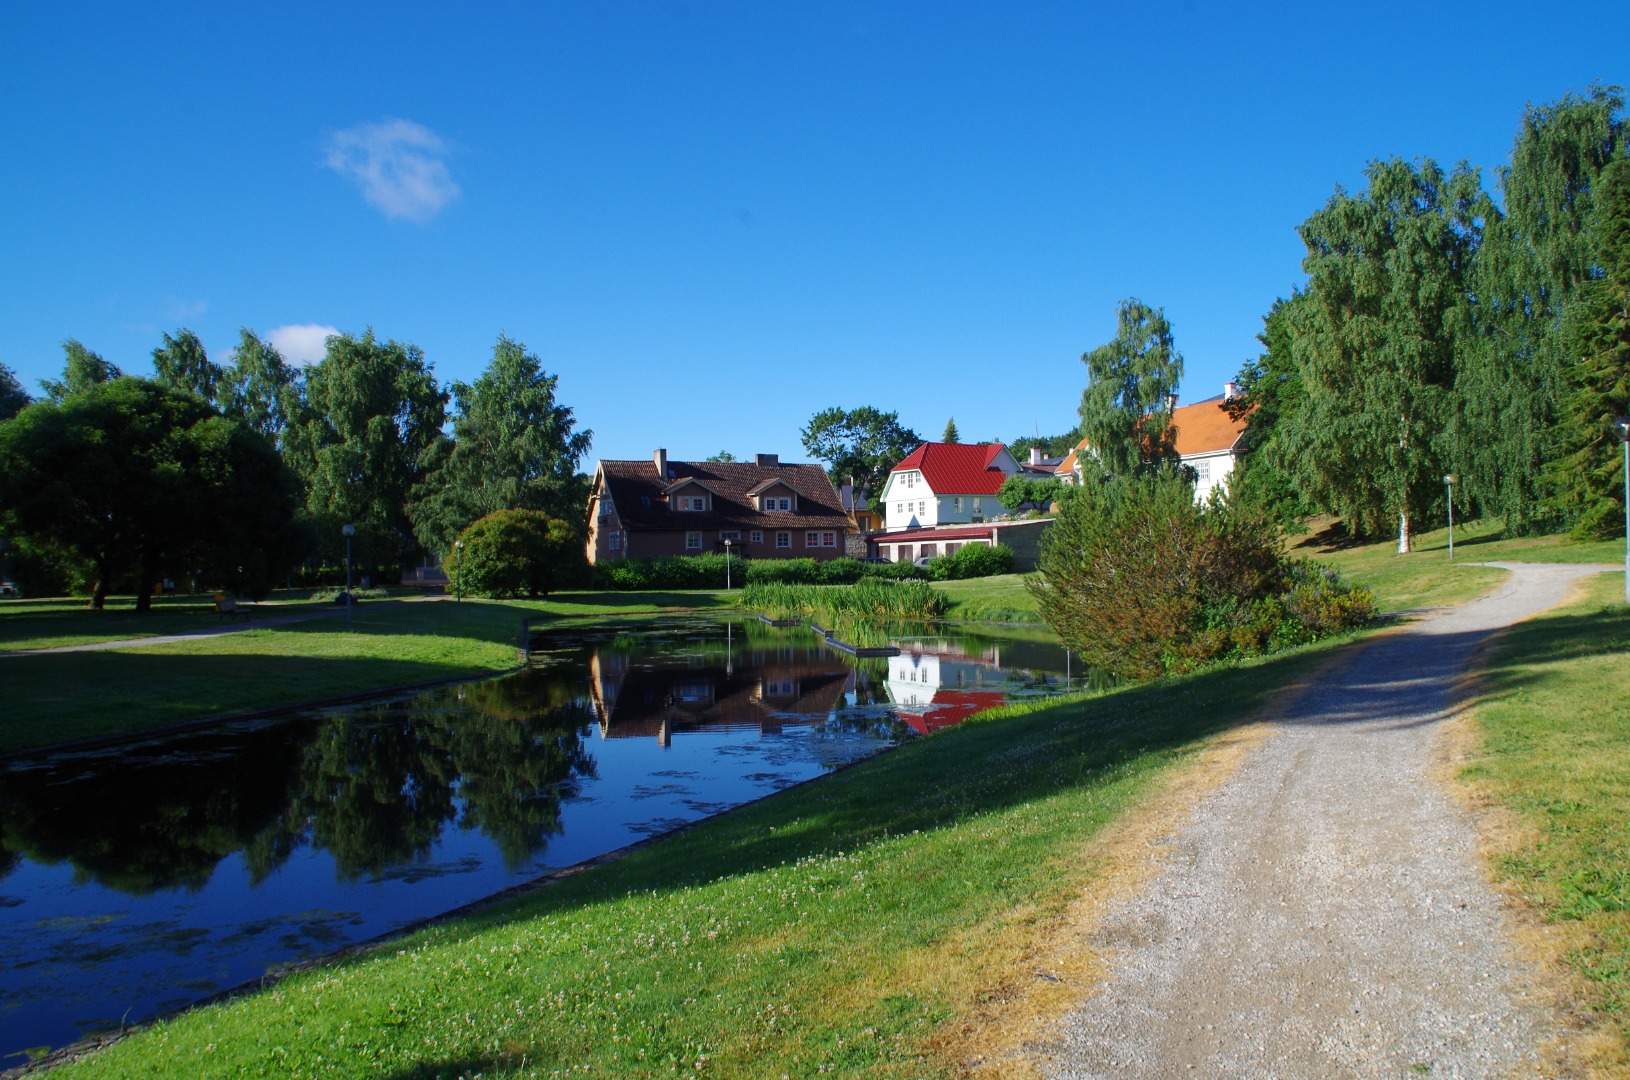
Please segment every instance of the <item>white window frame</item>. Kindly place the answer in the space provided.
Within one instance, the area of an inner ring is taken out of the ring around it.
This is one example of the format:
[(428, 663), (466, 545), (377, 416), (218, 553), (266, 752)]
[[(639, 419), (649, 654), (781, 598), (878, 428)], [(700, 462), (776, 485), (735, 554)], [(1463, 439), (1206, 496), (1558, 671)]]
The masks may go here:
[(762, 530), (752, 530), (749, 534), (749, 542), (753, 544), (762, 544), (764, 541), (764, 534)]
[(621, 550), (622, 544), (622, 537), (620, 531), (611, 530), (608, 536), (608, 550), (613, 552)]
[(734, 544), (740, 544), (741, 540), (741, 534), (739, 530), (720, 530), (718, 538), (721, 542), (727, 539)]
[(963, 497), (957, 496), (953, 498), (953, 506), (954, 512), (960, 513), (963, 509)]
[(700, 530), (692, 530), (685, 533), (685, 551), (702, 551), (702, 534)]
[(792, 550), (792, 534), (790, 530), (781, 530), (776, 533), (776, 539), (775, 546), (777, 550)]

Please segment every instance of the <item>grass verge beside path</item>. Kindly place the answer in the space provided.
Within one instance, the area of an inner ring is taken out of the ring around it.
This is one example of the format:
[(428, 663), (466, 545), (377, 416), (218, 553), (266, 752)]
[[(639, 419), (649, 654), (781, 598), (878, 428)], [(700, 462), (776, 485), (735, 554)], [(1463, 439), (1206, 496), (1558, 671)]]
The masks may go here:
[(294, 975), (263, 993), (184, 1014), (64, 1069), (65, 1077), (158, 1075), (617, 1076), (817, 1074), (924, 1077), (956, 1075), (964, 1064), (935, 1056), (936, 1041), (1005, 990), (1037, 977), (1023, 958), (1095, 873), (1085, 845), (1148, 791), (1152, 780), (1245, 717), (1325, 654), (1317, 650), (1108, 694), (1004, 708), (814, 783), (769, 798), (495, 908), (421, 932), (374, 952)]
[[(209, 596), (155, 596), (151, 613), (136, 613), (130, 597), (111, 598), (107, 610), (89, 610), (83, 598), (0, 600), (0, 651), (21, 651), (172, 634), (246, 623), (242, 620), (223, 621)], [(335, 610), (334, 605), (310, 601), (310, 592), (279, 593), (267, 601), (245, 604), (249, 626), (261, 618)]]
[(345, 631), (343, 616), (168, 644), (95, 652), (0, 658), (6, 706), (0, 714), (0, 753), (134, 732), (207, 717), (265, 709), (431, 682), (496, 674), (515, 667), (522, 616), (532, 616), (537, 626), (591, 619), (600, 624), (667, 611), (720, 607), (723, 602), (715, 593), (578, 593), (537, 602), (449, 601), (402, 605), (361, 604), (354, 610), (351, 633)]
[(1606, 573), (1587, 580), (1581, 601), (1511, 629), (1492, 652), (1472, 716), (1478, 742), (1459, 774), (1480, 798), (1515, 814), (1519, 824), (1496, 838), (1495, 871), (1549, 921), (1567, 943), (1564, 961), (1585, 981), (1603, 1036), (1596, 1045), (1600, 1075), (1630, 1077), (1630, 629), (1621, 576)]
[[(1337, 543), (1327, 531), (1292, 541), (1289, 552), (1294, 556), (1311, 557), (1332, 565), (1348, 578), (1377, 594), (1383, 612), (1395, 612), (1421, 607), (1459, 604), (1476, 598), (1498, 585), (1505, 572), (1477, 563), (1502, 561), (1624, 564), (1624, 542), (1574, 543), (1559, 535), (1505, 538), (1499, 522), (1479, 521), (1455, 526), (1455, 561), (1448, 561), (1447, 528), (1415, 534), (1412, 553), (1398, 556), (1396, 539), (1364, 544)], [(1319, 519), (1318, 525), (1327, 527), (1331, 519)]]

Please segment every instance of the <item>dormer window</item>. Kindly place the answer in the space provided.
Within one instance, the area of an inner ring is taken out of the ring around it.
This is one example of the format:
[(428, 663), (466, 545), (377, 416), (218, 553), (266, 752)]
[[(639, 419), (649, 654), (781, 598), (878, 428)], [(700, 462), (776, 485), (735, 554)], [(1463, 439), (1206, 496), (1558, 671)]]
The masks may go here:
[(760, 507), (762, 512), (783, 511), (791, 511), (792, 507), (791, 498), (786, 496), (765, 496), (760, 498)]
[(708, 500), (706, 495), (678, 496), (678, 510), (683, 511), (706, 511), (708, 507)]

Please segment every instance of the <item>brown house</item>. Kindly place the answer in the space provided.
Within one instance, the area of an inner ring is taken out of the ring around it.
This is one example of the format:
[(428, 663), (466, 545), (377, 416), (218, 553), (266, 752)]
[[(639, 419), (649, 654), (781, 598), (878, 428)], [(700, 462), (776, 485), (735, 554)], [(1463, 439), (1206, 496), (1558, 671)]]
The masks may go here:
[(845, 535), (853, 526), (823, 468), (812, 464), (782, 464), (774, 454), (759, 454), (755, 462), (670, 462), (665, 450), (657, 450), (650, 460), (599, 462), (589, 503), (588, 559), (591, 563), (626, 558), (647, 558), (724, 551), (727, 539), (733, 553), (749, 558), (835, 558), (845, 553)]

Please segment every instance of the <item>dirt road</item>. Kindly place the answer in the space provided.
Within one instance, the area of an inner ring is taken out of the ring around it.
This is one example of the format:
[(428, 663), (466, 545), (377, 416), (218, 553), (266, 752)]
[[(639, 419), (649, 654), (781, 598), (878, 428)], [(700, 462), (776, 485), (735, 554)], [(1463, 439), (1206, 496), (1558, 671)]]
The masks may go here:
[(1431, 776), (1432, 745), (1439, 726), (1454, 707), (1454, 684), (1497, 630), (1563, 601), (1574, 580), (1604, 567), (1501, 564), (1512, 574), (1496, 592), (1374, 641), (1297, 699), (1280, 725), (1174, 835), (1149, 888), (1109, 909), (1092, 941), (1108, 958), (1110, 976), (1038, 1050), (1040, 1072), (1058, 1078), (1216, 1077), (1251, 1078), (1538, 1076), (1535, 1050), (1551, 1033), (1551, 1022), (1529, 988), (1527, 968), (1513, 951), (1501, 900), (1482, 875), (1472, 823)]

